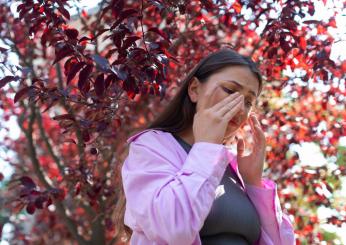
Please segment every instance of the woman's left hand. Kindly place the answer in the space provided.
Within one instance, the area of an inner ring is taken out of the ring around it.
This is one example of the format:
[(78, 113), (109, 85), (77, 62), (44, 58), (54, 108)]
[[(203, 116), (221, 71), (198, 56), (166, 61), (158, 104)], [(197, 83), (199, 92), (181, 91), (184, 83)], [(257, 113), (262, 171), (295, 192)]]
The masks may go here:
[(255, 115), (256, 114), (251, 114), (249, 118), (249, 122), (254, 141), (253, 149), (250, 155), (243, 156), (245, 143), (243, 139), (239, 139), (237, 143), (237, 156), (238, 168), (241, 175), (245, 183), (248, 184), (257, 186), (262, 187), (261, 181), (266, 151), (266, 141), (264, 133), (261, 127), (260, 123)]

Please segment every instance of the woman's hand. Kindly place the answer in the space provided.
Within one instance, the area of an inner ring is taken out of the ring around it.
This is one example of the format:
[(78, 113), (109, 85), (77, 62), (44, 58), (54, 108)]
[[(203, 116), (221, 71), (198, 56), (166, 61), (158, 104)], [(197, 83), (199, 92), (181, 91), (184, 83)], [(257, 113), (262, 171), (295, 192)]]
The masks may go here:
[(199, 107), (197, 111), (194, 116), (193, 127), (193, 131), (195, 142), (200, 142), (198, 141), (220, 144), (222, 143), (229, 121), (244, 107), (244, 96), (240, 93), (237, 92), (226, 97), (220, 101), (213, 105), (211, 98), (216, 89), (220, 89), (217, 87), (211, 91), (204, 95), (199, 102)]
[(263, 168), (265, 157), (266, 142), (264, 133), (262, 130), (260, 123), (254, 114), (250, 114), (249, 122), (254, 141), (254, 146), (252, 151), (250, 155), (243, 156), (244, 150), (244, 139), (239, 139), (237, 143), (237, 159), (239, 171), (245, 183), (248, 184), (257, 186), (262, 187), (261, 183)]

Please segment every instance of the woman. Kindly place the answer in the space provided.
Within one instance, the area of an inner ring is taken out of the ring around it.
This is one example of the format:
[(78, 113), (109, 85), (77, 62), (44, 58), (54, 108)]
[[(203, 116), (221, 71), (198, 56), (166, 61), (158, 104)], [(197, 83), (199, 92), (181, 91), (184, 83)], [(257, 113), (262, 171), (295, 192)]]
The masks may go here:
[[(250, 111), (262, 89), (262, 78), (253, 61), (228, 48), (224, 48), (205, 57), (192, 69), (183, 82), (181, 88), (161, 115), (146, 129), (130, 137), (127, 141), (129, 145), (129, 153), (122, 168), (122, 179), (126, 199), (125, 224), (133, 230), (130, 244), (137, 245), (157, 244), (190, 245), (259, 244), (288, 245), (295, 244), (293, 227), (287, 216), (282, 213), (275, 183), (268, 179), (262, 178), (263, 165), (265, 156), (265, 137), (258, 120)], [(234, 137), (237, 130), (246, 122), (250, 124), (255, 146), (250, 155), (244, 156), (244, 140), (238, 139), (236, 156), (225, 147), (225, 140)]]

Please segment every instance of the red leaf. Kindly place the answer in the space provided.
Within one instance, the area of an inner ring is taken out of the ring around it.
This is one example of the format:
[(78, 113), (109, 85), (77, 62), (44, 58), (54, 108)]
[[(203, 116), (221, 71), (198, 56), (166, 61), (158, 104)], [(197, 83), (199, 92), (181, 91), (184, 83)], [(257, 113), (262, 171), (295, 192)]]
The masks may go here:
[(83, 9), (81, 13), (82, 15), (82, 17), (87, 18), (88, 17), (88, 13)]
[(79, 34), (78, 30), (77, 30), (73, 28), (68, 28), (70, 29), (67, 29), (64, 31), (67, 36), (71, 39), (77, 39), (77, 38)]
[(75, 186), (75, 195), (78, 195), (80, 192), (81, 186), (81, 182), (77, 182)]
[(333, 18), (330, 18), (329, 22), (329, 26), (334, 27), (332, 28), (337, 28), (335, 17), (331, 17)]
[(103, 74), (101, 74), (96, 78), (94, 88), (95, 86), (95, 92), (97, 96), (101, 97), (104, 93), (105, 87), (104, 78)]
[(81, 90), (82, 91), (84, 86), (85, 86), (87, 80), (89, 76), (93, 69), (93, 65), (92, 64), (88, 64), (80, 73), (79, 75), (78, 86), (79, 90)]
[(83, 69), (83, 66), (87, 63), (83, 62), (79, 62), (79, 63), (74, 64), (71, 68), (68, 74), (67, 79), (67, 86), (69, 83), (75, 76), (82, 67)]
[(238, 15), (239, 14), (241, 13), (242, 6), (237, 2), (236, 2), (232, 5), (231, 9), (232, 7)]
[(46, 207), (50, 206), (52, 204), (52, 200), (49, 196), (46, 204)]
[(36, 184), (34, 182), (30, 177), (26, 176), (22, 176), (19, 180), (23, 186), (24, 186), (28, 189), (34, 189), (36, 188)]
[(34, 214), (36, 207), (35, 208), (35, 203), (33, 202), (29, 202), (29, 203), (26, 208), (26, 211), (30, 214)]

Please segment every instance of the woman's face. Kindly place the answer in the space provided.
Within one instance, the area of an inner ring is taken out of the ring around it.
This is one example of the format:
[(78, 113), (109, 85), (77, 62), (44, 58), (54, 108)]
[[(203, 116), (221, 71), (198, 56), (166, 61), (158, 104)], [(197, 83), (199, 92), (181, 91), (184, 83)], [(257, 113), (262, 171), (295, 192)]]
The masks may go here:
[[(199, 83), (196, 78), (189, 86), (189, 91), (190, 99), (193, 95), (197, 103), (196, 108), (197, 112), (199, 109), (199, 105), (198, 100), (205, 99), (210, 100), (211, 104), (214, 105), (236, 91), (240, 92), (244, 97), (242, 109), (231, 119), (226, 130), (225, 137), (229, 136), (232, 134), (245, 123), (248, 118), (251, 109), (255, 104), (259, 88), (259, 81), (255, 74), (246, 66), (236, 65), (238, 66), (228, 66), (221, 69), (211, 75), (205, 83)], [(203, 95), (210, 90), (214, 90), (214, 92), (209, 98)]]

